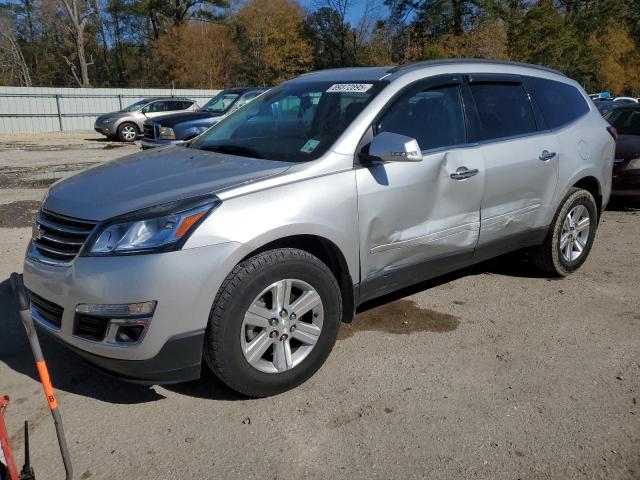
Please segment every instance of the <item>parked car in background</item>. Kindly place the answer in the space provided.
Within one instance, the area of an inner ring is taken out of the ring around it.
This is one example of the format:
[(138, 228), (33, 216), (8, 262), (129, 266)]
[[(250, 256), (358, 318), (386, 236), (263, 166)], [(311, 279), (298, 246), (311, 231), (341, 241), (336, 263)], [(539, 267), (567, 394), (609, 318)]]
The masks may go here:
[(637, 98), (631, 97), (615, 97), (613, 101), (620, 104), (634, 104), (639, 102)]
[(611, 101), (598, 100), (594, 102), (597, 108), (601, 115), (606, 115), (617, 107), (621, 106), (622, 104), (612, 101)]
[(132, 142), (140, 135), (143, 130), (143, 125), (145, 120), (159, 116), (168, 114), (194, 110), (198, 108), (197, 104), (194, 100), (186, 98), (174, 98), (163, 97), (159, 98), (147, 98), (134, 103), (119, 111), (115, 112), (111, 112), (97, 117), (94, 126), (94, 130), (110, 138), (116, 138), (125, 142)]
[(616, 128), (618, 136), (616, 148), (613, 172), (612, 197), (640, 200), (640, 103), (616, 108), (605, 117), (612, 126)]
[(245, 87), (225, 90), (218, 94), (197, 111), (184, 113), (160, 116), (146, 120), (144, 124), (144, 137), (141, 142), (141, 147), (145, 149), (169, 145), (181, 144), (194, 138), (231, 113), (252, 100), (267, 90), (267, 88), (259, 87)]
[(590, 94), (589, 96), (595, 103), (595, 101), (604, 100), (612, 100), (612, 96), (611, 96), (610, 92), (604, 91), (606, 92), (601, 92), (593, 94)]

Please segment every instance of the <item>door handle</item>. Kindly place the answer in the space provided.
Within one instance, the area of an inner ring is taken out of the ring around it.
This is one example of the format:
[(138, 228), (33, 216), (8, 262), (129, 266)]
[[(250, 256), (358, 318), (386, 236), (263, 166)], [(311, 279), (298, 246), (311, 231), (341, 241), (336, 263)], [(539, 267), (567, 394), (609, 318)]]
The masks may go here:
[(456, 171), (456, 172), (450, 174), (450, 177), (455, 180), (463, 180), (471, 177), (474, 176), (479, 173), (479, 169), (467, 169), (469, 168), (462, 166), (464, 167), (459, 167)]
[(547, 150), (543, 150), (539, 156), (539, 159), (542, 161), (547, 161), (553, 158), (557, 155), (556, 152), (551, 152)]

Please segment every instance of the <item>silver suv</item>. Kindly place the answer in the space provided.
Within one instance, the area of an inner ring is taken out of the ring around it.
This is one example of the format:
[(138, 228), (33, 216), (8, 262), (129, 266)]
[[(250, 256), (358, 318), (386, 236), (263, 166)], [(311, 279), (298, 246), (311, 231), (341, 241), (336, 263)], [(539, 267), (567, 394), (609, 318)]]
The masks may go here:
[(146, 98), (132, 104), (119, 111), (104, 114), (96, 118), (94, 125), (95, 131), (113, 139), (117, 138), (121, 141), (126, 142), (132, 142), (139, 137), (143, 130), (144, 122), (149, 119), (160, 116), (175, 113), (193, 111), (198, 109), (197, 103), (193, 100), (186, 98), (173, 98), (161, 97), (159, 98)]
[(267, 396), (294, 387), (315, 374), (330, 353), (341, 322), (351, 322), (358, 304), (392, 291), (512, 251), (525, 249), (538, 267), (551, 276), (569, 275), (585, 262), (593, 243), (600, 214), (610, 197), (615, 134), (578, 83), (555, 71), (523, 64), (482, 61), (436, 61), (396, 67), (331, 70), (304, 75), (263, 94), (199, 136), (189, 147), (171, 147), (147, 151), (98, 166), (54, 184), (42, 204), (24, 265), (24, 281), (31, 294), (35, 322), (96, 366), (131, 380), (162, 383), (195, 379), (200, 375), (201, 359), (228, 386), (249, 396)]

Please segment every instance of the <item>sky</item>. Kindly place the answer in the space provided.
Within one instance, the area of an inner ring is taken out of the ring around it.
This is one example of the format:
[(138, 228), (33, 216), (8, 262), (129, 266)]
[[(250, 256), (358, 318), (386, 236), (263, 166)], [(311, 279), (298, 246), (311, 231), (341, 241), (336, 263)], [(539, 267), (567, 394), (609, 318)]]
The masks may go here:
[[(348, 14), (347, 20), (353, 25), (357, 23), (361, 17), (365, 9), (367, 3), (374, 3), (378, 9), (383, 9), (383, 0), (352, 0), (350, 10)], [(323, 4), (322, 0), (299, 0), (302, 5), (310, 11), (317, 9), (318, 4)]]

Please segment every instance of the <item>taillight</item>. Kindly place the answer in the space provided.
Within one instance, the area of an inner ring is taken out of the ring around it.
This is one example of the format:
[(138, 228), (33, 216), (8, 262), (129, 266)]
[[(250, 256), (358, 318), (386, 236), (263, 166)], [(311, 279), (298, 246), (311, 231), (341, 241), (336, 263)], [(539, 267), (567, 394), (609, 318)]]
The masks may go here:
[(618, 135), (617, 130), (616, 128), (612, 126), (608, 126), (607, 129), (607, 130), (614, 140), (615, 141), (617, 141)]

